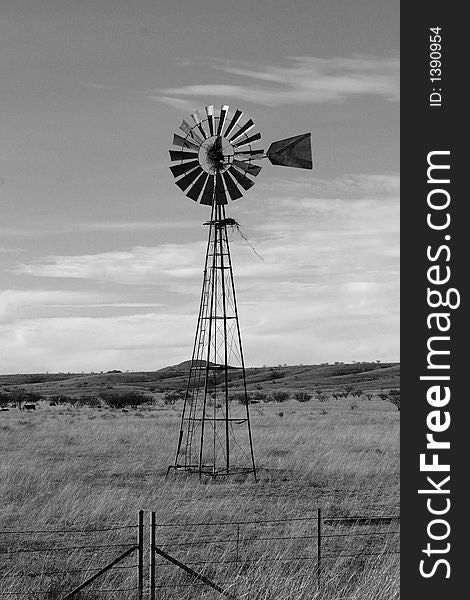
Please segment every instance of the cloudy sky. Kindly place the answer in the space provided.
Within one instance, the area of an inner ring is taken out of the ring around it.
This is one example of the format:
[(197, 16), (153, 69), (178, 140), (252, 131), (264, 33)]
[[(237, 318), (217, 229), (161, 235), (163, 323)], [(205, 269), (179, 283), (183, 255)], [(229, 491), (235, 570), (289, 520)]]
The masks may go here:
[(2, 69), (0, 128), (0, 369), (1, 373), (119, 369), (152, 370), (190, 358), (201, 280), (208, 208), (193, 203), (175, 186), (168, 168), (168, 147), (182, 119), (195, 109), (223, 102), (239, 108), (254, 119), (266, 146), (272, 141), (311, 130), (315, 171), (303, 171), (265, 164), (253, 190), (227, 208), (262, 259), (239, 235), (233, 234), (232, 249), (246, 362), (250, 365), (398, 359), (398, 282), (399, 109), (398, 98), (399, 0), (119, 0), (2, 0), (0, 7), (0, 64)]

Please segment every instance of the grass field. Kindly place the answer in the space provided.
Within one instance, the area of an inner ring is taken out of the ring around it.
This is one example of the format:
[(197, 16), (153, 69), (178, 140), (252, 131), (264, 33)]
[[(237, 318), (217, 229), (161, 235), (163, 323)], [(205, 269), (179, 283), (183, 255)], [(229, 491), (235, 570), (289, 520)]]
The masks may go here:
[[(53, 406), (42, 400), (34, 413), (12, 409), (0, 414), (0, 495), (3, 500), (0, 516), (1, 530), (42, 530), (77, 527), (98, 528), (116, 524), (135, 524), (138, 509), (156, 510), (157, 522), (212, 522), (281, 519), (314, 515), (319, 505), (325, 515), (397, 514), (399, 498), (399, 413), (394, 406), (375, 397), (370, 400), (361, 397), (353, 404), (349, 398), (330, 399), (324, 401), (272, 403), (255, 405), (251, 411), (256, 460), (259, 467), (259, 481), (224, 482), (201, 484), (195, 478), (176, 473), (165, 480), (166, 467), (173, 462), (178, 432), (181, 401), (170, 407), (157, 400), (154, 404), (124, 413), (110, 408)], [(322, 588), (318, 591), (312, 565), (297, 565), (294, 572), (288, 572), (278, 563), (259, 563), (247, 571), (233, 575), (231, 585), (240, 598), (312, 599), (389, 600), (398, 597), (398, 560), (371, 560), (359, 564), (329, 563)], [(42, 595), (28, 596), (28, 583), (19, 578), (4, 579), (0, 595), (16, 591), (17, 597), (60, 598), (59, 588), (72, 587), (77, 580), (72, 577), (42, 581), (50, 591)], [(47, 556), (48, 565), (74, 564), (88, 568), (90, 557), (76, 556)], [(183, 598), (216, 597), (199, 589), (172, 590), (164, 598)], [(0, 537), (0, 548), (20, 547), (28, 541), (18, 536), (14, 539)], [(9, 562), (4, 573), (23, 569), (25, 557), (18, 555)], [(118, 595), (82, 594), (81, 598), (136, 598), (132, 591)], [(52, 536), (31, 538), (38, 548), (50, 546), (53, 541)], [(269, 543), (264, 551), (283, 553), (283, 547)], [(111, 532), (106, 541), (118, 540), (117, 533)], [(296, 388), (308, 387), (309, 383), (296, 381)], [(27, 386), (51, 386), (48, 381)], [(120, 584), (131, 582), (121, 575)], [(285, 389), (296, 389), (291, 381)], [(381, 387), (376, 378), (375, 390)], [(263, 382), (263, 389), (272, 384)]]

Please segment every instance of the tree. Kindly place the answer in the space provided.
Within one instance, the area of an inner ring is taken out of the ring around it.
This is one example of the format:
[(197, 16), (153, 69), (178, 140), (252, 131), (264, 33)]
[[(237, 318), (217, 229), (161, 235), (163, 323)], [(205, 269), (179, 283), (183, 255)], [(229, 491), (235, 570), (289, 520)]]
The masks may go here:
[(29, 397), (28, 393), (25, 389), (21, 388), (15, 388), (10, 394), (11, 400), (16, 406), (20, 410), (22, 410), (23, 405), (28, 402)]

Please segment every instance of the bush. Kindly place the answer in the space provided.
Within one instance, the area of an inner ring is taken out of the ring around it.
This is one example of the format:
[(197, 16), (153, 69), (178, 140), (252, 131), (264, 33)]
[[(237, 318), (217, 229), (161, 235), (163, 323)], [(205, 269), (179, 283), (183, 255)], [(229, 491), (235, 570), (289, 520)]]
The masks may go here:
[(312, 395), (306, 392), (297, 392), (294, 395), (294, 397), (297, 401), (302, 402), (307, 402), (311, 400), (312, 399)]
[(398, 411), (400, 411), (400, 390), (396, 389), (391, 389), (393, 390), (390, 390), (388, 395), (388, 399), (393, 405), (397, 407)]
[(9, 393), (1, 392), (0, 393), (0, 408), (2, 408), (8, 406), (11, 402), (11, 396)]
[(281, 403), (286, 401), (290, 398), (290, 394), (288, 392), (277, 390), (279, 391), (274, 391), (270, 394), (275, 402)]
[(356, 401), (353, 401), (350, 406), (351, 410), (353, 410), (353, 411), (357, 409), (359, 405), (358, 404)]
[(95, 408), (101, 405), (99, 398), (95, 396), (86, 396), (78, 398), (78, 404), (81, 406), (87, 406), (93, 408)]
[(41, 395), (35, 392), (25, 390), (24, 388), (17, 388), (10, 392), (9, 397), (11, 402), (15, 404), (17, 408), (21, 410), (24, 404), (30, 402), (35, 403), (41, 400)]
[(256, 391), (253, 395), (253, 400), (264, 402), (267, 402), (267, 394), (259, 391)]
[(139, 406), (149, 401), (148, 398), (142, 394), (134, 391), (121, 392), (117, 392), (101, 392), (100, 397), (110, 408), (121, 409), (127, 406), (130, 406), (135, 409)]
[(163, 401), (165, 405), (169, 405), (171, 406), (175, 404), (179, 399), (184, 399), (184, 393), (181, 392), (176, 390), (172, 390), (167, 392), (166, 392), (163, 398)]

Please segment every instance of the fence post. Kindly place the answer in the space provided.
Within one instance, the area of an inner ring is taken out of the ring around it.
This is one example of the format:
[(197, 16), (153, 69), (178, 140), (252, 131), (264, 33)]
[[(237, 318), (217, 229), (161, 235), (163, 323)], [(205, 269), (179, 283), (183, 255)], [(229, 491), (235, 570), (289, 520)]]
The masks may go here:
[(155, 511), (151, 511), (150, 536), (150, 554), (149, 571), (150, 587), (149, 600), (155, 600), (155, 578), (156, 560), (155, 545), (156, 523), (156, 518)]
[(143, 600), (143, 554), (144, 532), (144, 511), (140, 510), (138, 514), (138, 537), (137, 541), (138, 551), (137, 549), (138, 555), (138, 600)]
[(321, 509), (319, 506), (317, 509), (317, 582), (318, 590), (320, 590), (321, 578), (321, 525), (322, 521), (321, 516)]
[(240, 532), (240, 525), (241, 524), (237, 523), (237, 532), (236, 551), (236, 561), (238, 564), (239, 560), (239, 550)]

